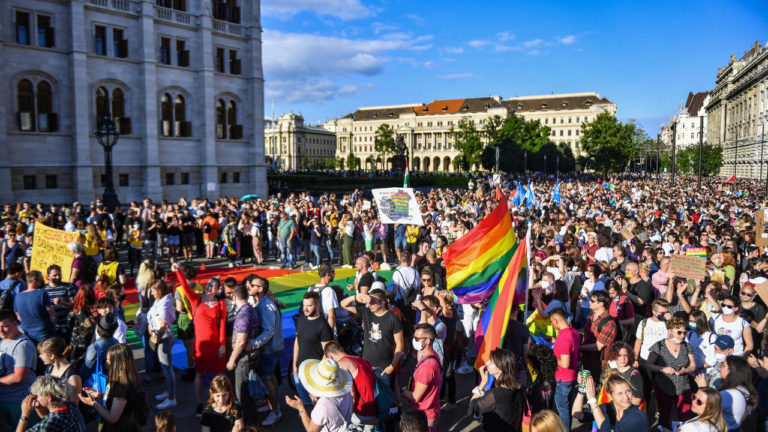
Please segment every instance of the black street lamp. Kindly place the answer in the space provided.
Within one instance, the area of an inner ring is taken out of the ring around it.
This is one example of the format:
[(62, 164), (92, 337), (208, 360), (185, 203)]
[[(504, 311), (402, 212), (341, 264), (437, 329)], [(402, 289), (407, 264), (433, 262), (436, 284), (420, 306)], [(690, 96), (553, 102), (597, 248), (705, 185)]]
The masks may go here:
[(105, 187), (103, 195), (103, 203), (109, 212), (113, 212), (115, 208), (119, 206), (119, 201), (113, 184), (112, 163), (112, 149), (116, 144), (119, 138), (119, 134), (110, 115), (105, 115), (99, 122), (96, 133), (97, 139), (100, 145), (104, 148), (105, 156), (106, 176)]

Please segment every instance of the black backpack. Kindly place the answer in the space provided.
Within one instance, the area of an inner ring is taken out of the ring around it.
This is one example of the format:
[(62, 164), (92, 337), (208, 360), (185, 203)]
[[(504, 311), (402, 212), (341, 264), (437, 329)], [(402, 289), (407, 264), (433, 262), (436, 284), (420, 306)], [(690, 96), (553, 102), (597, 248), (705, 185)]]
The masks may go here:
[(4, 291), (0, 295), (0, 312), (14, 312), (14, 307), (13, 302), (14, 298), (12, 294), (14, 287), (10, 287)]
[(91, 256), (84, 255), (85, 270), (84, 271), (84, 277), (86, 281), (91, 283), (95, 281), (98, 275), (98, 269), (99, 265)]
[(202, 228), (202, 232), (205, 234), (209, 234), (211, 231), (211, 227), (210, 223), (207, 222), (203, 224)]

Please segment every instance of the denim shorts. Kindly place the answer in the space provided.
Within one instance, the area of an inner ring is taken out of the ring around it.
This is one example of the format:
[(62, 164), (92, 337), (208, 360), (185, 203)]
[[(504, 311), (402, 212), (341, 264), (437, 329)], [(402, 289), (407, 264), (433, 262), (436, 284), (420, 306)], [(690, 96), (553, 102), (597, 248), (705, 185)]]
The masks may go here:
[(261, 359), (259, 366), (259, 374), (262, 379), (269, 379), (275, 375), (275, 368), (278, 363), (281, 356), (281, 350), (276, 352), (267, 354), (262, 354)]
[(179, 236), (173, 235), (168, 235), (168, 245), (179, 245)]
[(400, 237), (396, 236), (394, 240), (395, 246), (396, 249), (400, 249), (401, 250), (405, 249), (406, 241), (406, 237)]

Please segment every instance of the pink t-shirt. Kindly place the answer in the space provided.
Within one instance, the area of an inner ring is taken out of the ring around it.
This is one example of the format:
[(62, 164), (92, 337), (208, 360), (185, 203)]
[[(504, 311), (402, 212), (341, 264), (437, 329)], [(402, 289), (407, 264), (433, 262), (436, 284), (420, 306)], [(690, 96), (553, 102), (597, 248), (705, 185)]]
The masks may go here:
[(577, 330), (570, 326), (558, 333), (554, 343), (554, 354), (558, 359), (563, 355), (570, 355), (570, 368), (562, 368), (558, 363), (555, 374), (555, 380), (559, 382), (571, 382), (576, 380), (578, 371), (577, 366), (578, 354), (580, 346), (580, 338)]
[(434, 419), (438, 417), (440, 413), (440, 388), (442, 379), (440, 362), (437, 355), (433, 354), (431, 358), (422, 359), (415, 370), (413, 380), (427, 386), (428, 390), (420, 402), (411, 403), (411, 408), (422, 411), (426, 414), (427, 419)]

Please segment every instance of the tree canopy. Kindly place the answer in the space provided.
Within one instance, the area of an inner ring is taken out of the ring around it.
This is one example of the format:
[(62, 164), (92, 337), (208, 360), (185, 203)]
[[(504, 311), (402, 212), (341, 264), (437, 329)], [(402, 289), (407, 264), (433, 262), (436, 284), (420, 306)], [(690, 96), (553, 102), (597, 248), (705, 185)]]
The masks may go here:
[(457, 158), (463, 170), (467, 170), (480, 166), (482, 161), (482, 154), (484, 145), (479, 132), (474, 123), (469, 117), (465, 117), (458, 121), (458, 128), (451, 127), (450, 132), (453, 138), (455, 146), (460, 154)]
[(375, 132), (374, 141), (374, 147), (376, 152), (380, 153), (383, 159), (385, 159), (387, 155), (392, 154), (396, 152), (396, 134), (394, 129), (390, 125), (385, 123), (380, 125)]
[[(494, 117), (483, 127), (483, 133), (488, 140), (488, 144), (483, 151), (482, 160), (483, 167), (490, 170), (495, 168), (495, 153), (497, 146), (500, 152), (499, 169), (506, 172), (522, 172), (525, 168), (526, 151), (528, 160), (527, 168), (532, 171), (538, 171), (555, 172), (559, 161), (559, 167), (561, 171), (569, 171), (574, 169), (575, 163), (573, 152), (568, 145), (558, 146), (549, 141), (550, 128), (541, 124), (538, 120), (525, 121), (522, 117), (513, 114), (510, 118), (504, 119)], [(548, 161), (545, 167), (545, 155)]]
[[(702, 176), (707, 176), (718, 175), (723, 164), (722, 147), (708, 144), (702, 145)], [(684, 174), (694, 175), (698, 175), (698, 168), (699, 146), (695, 145), (676, 152), (675, 163), (677, 171)]]
[(631, 122), (624, 124), (618, 121), (615, 116), (607, 112), (602, 112), (596, 116), (593, 121), (582, 125), (580, 143), (582, 149), (587, 156), (589, 165), (604, 175), (610, 172), (621, 172), (626, 169), (630, 159), (635, 154), (637, 142), (642, 138), (641, 130), (635, 123)]

